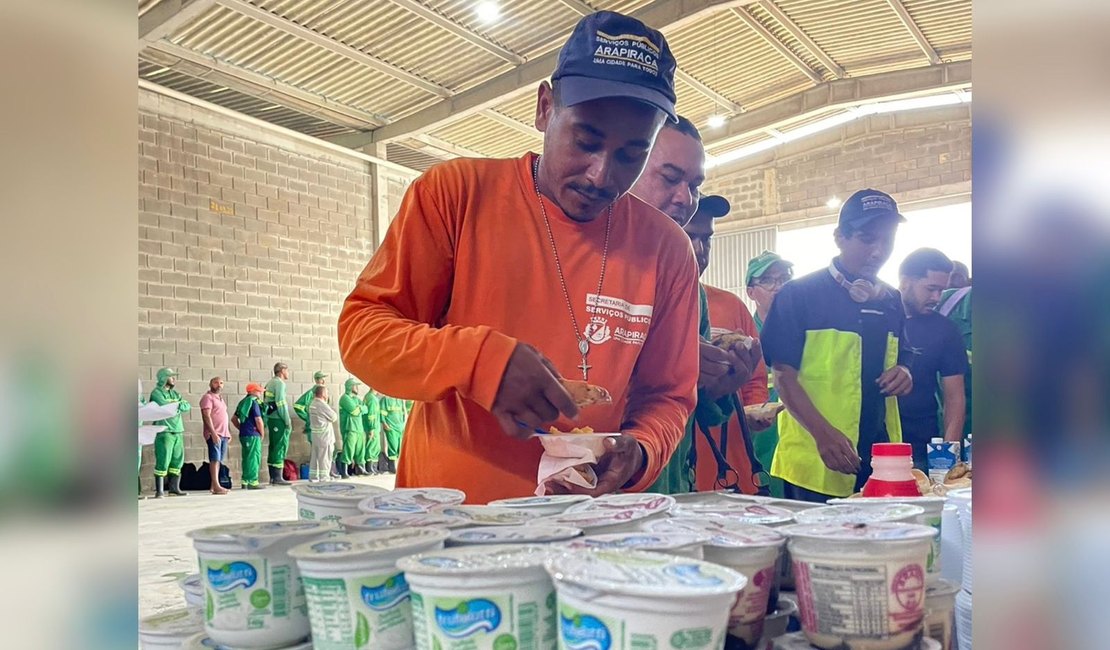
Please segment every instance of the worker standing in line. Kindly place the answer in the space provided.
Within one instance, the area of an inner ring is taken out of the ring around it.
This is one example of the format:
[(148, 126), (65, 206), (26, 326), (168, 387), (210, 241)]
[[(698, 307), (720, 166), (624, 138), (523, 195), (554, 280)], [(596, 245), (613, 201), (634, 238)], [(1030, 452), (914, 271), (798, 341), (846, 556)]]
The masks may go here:
[(384, 472), (396, 474), (396, 462), (399, 458), (403, 434), (407, 421), (408, 413), (405, 407), (405, 400), (384, 395), (381, 400), (381, 413), (382, 425), (385, 436), (385, 445), (386, 465)]
[(262, 458), (262, 438), (265, 433), (265, 424), (262, 415), (263, 386), (257, 383), (249, 383), (246, 388), (247, 394), (237, 405), (231, 422), (239, 432), (239, 438), (242, 450), (242, 461), (241, 484), (243, 489), (253, 490), (264, 489), (259, 483), (259, 475)]
[(368, 473), (360, 464), (364, 451), (366, 437), (363, 421), (363, 406), (361, 401), (358, 397), (358, 386), (362, 383), (352, 377), (345, 381), (345, 392), (339, 401), (339, 418), (340, 430), (343, 441), (343, 449), (339, 464), (339, 471), (341, 478), (350, 475), (364, 475)]
[(366, 432), (366, 442), (362, 456), (362, 464), (370, 475), (377, 475), (382, 471), (379, 465), (379, 459), (383, 447), (381, 438), (382, 434), (381, 407), (381, 396), (376, 390), (369, 388), (363, 402), (363, 414), (364, 428)]
[(150, 401), (160, 405), (176, 403), (178, 407), (177, 414), (169, 418), (155, 423), (166, 427), (155, 435), (155, 498), (162, 498), (167, 490), (171, 496), (186, 496), (185, 492), (180, 489), (180, 475), (184, 460), (184, 427), (181, 415), (192, 410), (190, 405), (175, 388), (177, 372), (169, 368), (161, 368), (157, 374), (157, 385), (150, 395)]
[(291, 485), (282, 475), (285, 458), (288, 448), (291, 429), (291, 420), (286, 399), (286, 381), (289, 377), (288, 365), (279, 361), (274, 367), (274, 375), (265, 387), (263, 402), (267, 427), (270, 433), (267, 460), (270, 481), (271, 485)]

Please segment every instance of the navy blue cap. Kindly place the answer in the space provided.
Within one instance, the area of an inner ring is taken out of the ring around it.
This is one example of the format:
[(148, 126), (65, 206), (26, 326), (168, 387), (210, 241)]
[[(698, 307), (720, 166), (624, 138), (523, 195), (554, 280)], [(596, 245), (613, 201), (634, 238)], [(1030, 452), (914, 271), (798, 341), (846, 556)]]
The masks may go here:
[(697, 214), (701, 214), (709, 217), (713, 219), (724, 217), (730, 212), (731, 208), (729, 201), (722, 196), (718, 195), (707, 195), (700, 198), (697, 210)]
[(551, 80), (559, 82), (560, 99), (564, 105), (570, 106), (598, 99), (621, 97), (639, 100), (663, 110), (672, 121), (676, 121), (674, 78), (676, 62), (663, 35), (632, 17), (609, 11), (601, 11), (581, 18), (561, 51)]
[(891, 216), (902, 222), (906, 221), (905, 217), (899, 213), (897, 204), (891, 196), (883, 192), (872, 189), (865, 189), (856, 192), (845, 201), (840, 210), (838, 225), (859, 229), (879, 217)]

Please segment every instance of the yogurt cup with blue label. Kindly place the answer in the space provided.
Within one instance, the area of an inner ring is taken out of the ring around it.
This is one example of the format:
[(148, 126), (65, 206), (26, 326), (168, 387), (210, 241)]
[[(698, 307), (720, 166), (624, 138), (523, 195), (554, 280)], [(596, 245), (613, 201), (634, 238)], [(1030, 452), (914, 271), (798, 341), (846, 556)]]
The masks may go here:
[(143, 650), (177, 650), (185, 640), (203, 630), (204, 624), (203, 612), (197, 608), (187, 607), (167, 611), (143, 618), (139, 623), (139, 636), (140, 644)]
[(544, 568), (544, 561), (551, 555), (547, 547), (529, 544), (468, 546), (410, 556), (399, 561), (397, 566), (406, 574), (412, 593), (416, 650), (520, 650), (550, 648), (555, 637), (555, 595), (551, 580)]
[[(180, 647), (180, 650), (245, 650), (229, 646), (218, 644), (205, 634), (201, 633), (188, 638)], [(257, 648), (250, 650), (313, 650), (313, 643), (309, 638), (302, 641), (291, 645), (286, 645), (278, 647), (272, 647), (263, 649)]]
[(279, 647), (296, 642), (308, 636), (310, 628), (304, 591), (296, 564), (288, 555), (289, 549), (301, 543), (325, 539), (339, 529), (332, 521), (279, 521), (215, 526), (188, 532), (197, 552), (205, 595), (205, 631), (214, 641), (223, 645), (245, 647)]
[(487, 505), (504, 508), (518, 509), (530, 512), (537, 517), (556, 515), (566, 511), (571, 506), (592, 500), (590, 496), (578, 494), (568, 494), (566, 495), (551, 495), (510, 498), (492, 501)]
[(465, 520), (469, 526), (517, 526), (526, 524), (536, 519), (533, 513), (516, 509), (506, 508), (484, 505), (456, 505), (439, 507), (433, 510), (434, 513)]
[(465, 501), (466, 495), (461, 490), (446, 488), (398, 488), (394, 490), (374, 495), (363, 500), (358, 506), (360, 511), (366, 513), (427, 513), (438, 507), (459, 505)]
[(592, 535), (569, 541), (563, 547), (572, 549), (607, 550), (633, 549), (660, 552), (696, 559), (703, 559), (702, 545), (707, 540), (706, 536), (696, 532), (686, 531), (669, 531), (665, 532), (641, 532)]
[(469, 526), (470, 521), (457, 517), (452, 517), (436, 513), (396, 513), (376, 512), (374, 513), (363, 513), (356, 516), (343, 518), (340, 522), (348, 532), (364, 532), (400, 528), (418, 528), (429, 527), (451, 529)]
[(398, 559), (414, 554), (443, 548), (448, 533), (445, 529), (427, 528), (399, 528), (337, 536), (300, 545), (290, 551), (301, 573), (307, 601), (315, 650), (356, 650), (367, 648), (378, 650), (402, 650), (413, 646), (413, 629), (409, 587), (404, 574), (395, 567)]
[(569, 650), (636, 650), (641, 648), (715, 650), (723, 647), (731, 605), (746, 583), (746, 578), (733, 570), (706, 562), (654, 552), (620, 549), (591, 551), (569, 550), (553, 556), (545, 565), (556, 586), (559, 647)]
[(359, 514), (358, 504), (368, 497), (389, 492), (383, 488), (369, 485), (343, 482), (326, 482), (322, 483), (297, 483), (291, 487), (297, 498), (299, 519), (321, 521), (333, 520), (337, 521), (342, 518)]
[(520, 526), (490, 526), (465, 528), (451, 531), (447, 541), (449, 547), (482, 544), (543, 544), (564, 541), (578, 537), (583, 533), (580, 529), (562, 526), (546, 526), (529, 524)]
[(706, 560), (733, 569), (747, 577), (748, 581), (739, 599), (734, 603), (729, 620), (729, 633), (742, 639), (751, 647), (764, 635), (764, 620), (778, 596), (774, 587), (781, 554), (786, 542), (785, 536), (768, 527), (751, 524), (736, 523), (722, 518), (706, 517), (677, 517), (653, 523), (650, 527), (653, 532), (688, 532), (701, 534), (705, 538), (703, 552)]

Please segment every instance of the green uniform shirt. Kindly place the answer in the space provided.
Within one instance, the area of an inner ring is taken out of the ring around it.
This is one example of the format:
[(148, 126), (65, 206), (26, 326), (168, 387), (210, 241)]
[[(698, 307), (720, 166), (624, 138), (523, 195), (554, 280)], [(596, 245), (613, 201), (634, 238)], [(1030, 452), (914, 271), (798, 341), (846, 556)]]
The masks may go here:
[(365, 433), (363, 422), (363, 410), (362, 403), (357, 396), (351, 393), (347, 393), (342, 396), (339, 401), (339, 422), (341, 434), (354, 433)]
[(365, 432), (375, 434), (380, 432), (382, 428), (381, 419), (381, 398), (371, 390), (363, 399), (363, 414), (364, 428)]
[(314, 395), (315, 385), (298, 398), (293, 407), (294, 412), (306, 425), (306, 431), (308, 431), (309, 417), (309, 407), (312, 401), (315, 397)]
[(283, 421), (287, 427), (291, 427), (291, 419), (288, 406), (286, 400), (286, 386), (284, 381), (280, 377), (274, 376), (266, 385), (264, 390), (263, 407), (264, 414), (267, 419), (279, 419)]
[(160, 405), (164, 405), (174, 403), (178, 403), (178, 413), (174, 416), (154, 423), (166, 426), (165, 431), (171, 433), (184, 433), (184, 428), (181, 414), (189, 412), (191, 407), (176, 390), (164, 387), (160, 387), (153, 390), (150, 396), (150, 401)]
[(398, 432), (403, 431), (407, 418), (407, 413), (403, 400), (387, 396), (382, 396), (380, 409), (382, 422), (386, 429), (392, 432)]

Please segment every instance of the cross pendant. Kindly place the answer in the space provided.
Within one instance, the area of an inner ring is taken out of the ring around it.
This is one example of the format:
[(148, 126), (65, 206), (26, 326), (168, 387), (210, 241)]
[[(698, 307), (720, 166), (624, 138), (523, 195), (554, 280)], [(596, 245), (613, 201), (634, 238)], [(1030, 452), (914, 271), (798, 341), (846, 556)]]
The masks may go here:
[(593, 367), (587, 364), (587, 359), (584, 354), (582, 357), (582, 363), (577, 367), (582, 370), (583, 376), (584, 381), (588, 380), (588, 370)]

